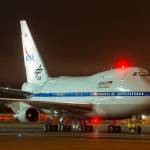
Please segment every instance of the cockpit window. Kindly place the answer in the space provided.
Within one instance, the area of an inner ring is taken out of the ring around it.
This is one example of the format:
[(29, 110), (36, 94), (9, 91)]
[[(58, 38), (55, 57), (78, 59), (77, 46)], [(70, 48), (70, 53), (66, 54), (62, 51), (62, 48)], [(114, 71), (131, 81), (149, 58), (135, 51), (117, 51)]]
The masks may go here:
[(135, 72), (134, 71), (133, 76), (150, 76), (150, 74), (147, 72)]

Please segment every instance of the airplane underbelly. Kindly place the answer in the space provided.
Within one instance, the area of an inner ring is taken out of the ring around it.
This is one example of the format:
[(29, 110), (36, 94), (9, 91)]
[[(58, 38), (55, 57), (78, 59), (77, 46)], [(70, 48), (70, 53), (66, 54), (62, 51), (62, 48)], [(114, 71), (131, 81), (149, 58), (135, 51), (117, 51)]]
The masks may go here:
[(102, 118), (107, 119), (122, 118), (126, 118), (134, 114), (138, 114), (146, 112), (150, 110), (150, 98), (148, 97), (114, 97), (113, 99), (111, 98), (104, 101), (98, 103), (93, 106), (93, 111)]

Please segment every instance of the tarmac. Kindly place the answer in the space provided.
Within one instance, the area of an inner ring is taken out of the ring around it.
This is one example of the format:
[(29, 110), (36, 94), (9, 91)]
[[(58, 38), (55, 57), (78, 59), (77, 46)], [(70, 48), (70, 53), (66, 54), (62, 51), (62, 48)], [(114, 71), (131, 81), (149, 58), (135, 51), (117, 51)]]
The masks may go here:
[(82, 149), (83, 150), (85, 149), (90, 150), (111, 149), (133, 150), (150, 149), (150, 126), (142, 126), (142, 134), (138, 135), (139, 134), (130, 134), (125, 126), (122, 126), (124, 132), (120, 133), (107, 133), (107, 125), (103, 125), (95, 127), (95, 132), (91, 133), (73, 132), (44, 132), (43, 129), (43, 125), (41, 124), (28, 124), (10, 123), (8, 124), (0, 124), (0, 150), (19, 150), (17, 149), (26, 150), (50, 150), (55, 150), (59, 149), (64, 150), (78, 150)]

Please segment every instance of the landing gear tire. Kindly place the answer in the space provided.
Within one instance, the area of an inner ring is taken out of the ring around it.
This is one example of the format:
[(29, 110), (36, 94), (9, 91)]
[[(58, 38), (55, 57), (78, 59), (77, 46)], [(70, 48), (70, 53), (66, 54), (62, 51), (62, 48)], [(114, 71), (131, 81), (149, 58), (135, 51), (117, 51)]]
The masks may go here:
[(81, 132), (93, 132), (93, 126), (91, 125), (82, 125), (81, 128)]
[(137, 134), (141, 134), (141, 126), (138, 126), (137, 129)]
[(138, 126), (134, 128), (130, 128), (129, 130), (131, 134), (136, 134), (134, 133), (138, 134), (141, 134), (142, 130), (141, 126)]
[(108, 132), (111, 133), (121, 133), (121, 126), (117, 126), (109, 125), (108, 128)]
[(71, 130), (71, 125), (64, 125), (64, 127), (63, 131), (68, 132), (72, 131)]
[(50, 125), (50, 130), (48, 131), (58, 131), (58, 125)]
[(91, 125), (82, 125), (77, 129), (73, 130), (71, 125), (70, 124), (66, 125), (61, 124), (63, 125), (58, 124), (54, 125), (56, 124), (48, 124), (48, 123), (44, 125), (44, 131), (47, 132), (69, 132), (73, 131), (84, 132), (93, 132), (94, 130), (93, 126)]
[(44, 127), (44, 131), (47, 132), (51, 131), (51, 125), (49, 124), (45, 124)]
[(45, 124), (44, 127), (44, 131), (47, 132), (48, 132), (50, 127), (49, 124)]
[(58, 125), (45, 124), (44, 129), (45, 132), (56, 131), (58, 131)]

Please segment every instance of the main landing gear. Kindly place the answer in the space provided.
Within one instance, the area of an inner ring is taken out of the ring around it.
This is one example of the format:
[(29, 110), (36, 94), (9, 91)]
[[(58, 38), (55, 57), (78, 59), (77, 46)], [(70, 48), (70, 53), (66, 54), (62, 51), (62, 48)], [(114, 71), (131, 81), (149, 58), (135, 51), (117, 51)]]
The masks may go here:
[(55, 123), (51, 122), (46, 123), (44, 126), (44, 131), (47, 132), (93, 132), (93, 130), (94, 130), (92, 125), (90, 124), (88, 124), (83, 121), (74, 120), (66, 122), (65, 121), (62, 117), (61, 119), (60, 117), (59, 122)]
[(66, 125), (52, 124), (47, 124), (49, 123), (45, 124), (44, 129), (45, 132), (93, 132), (93, 126), (91, 125), (86, 125), (76, 126), (76, 127), (73, 125)]
[(109, 125), (108, 128), (108, 133), (121, 133), (121, 126), (111, 125)]
[(116, 120), (112, 120), (112, 124), (108, 126), (108, 133), (121, 133), (121, 126), (117, 125), (116, 124)]

